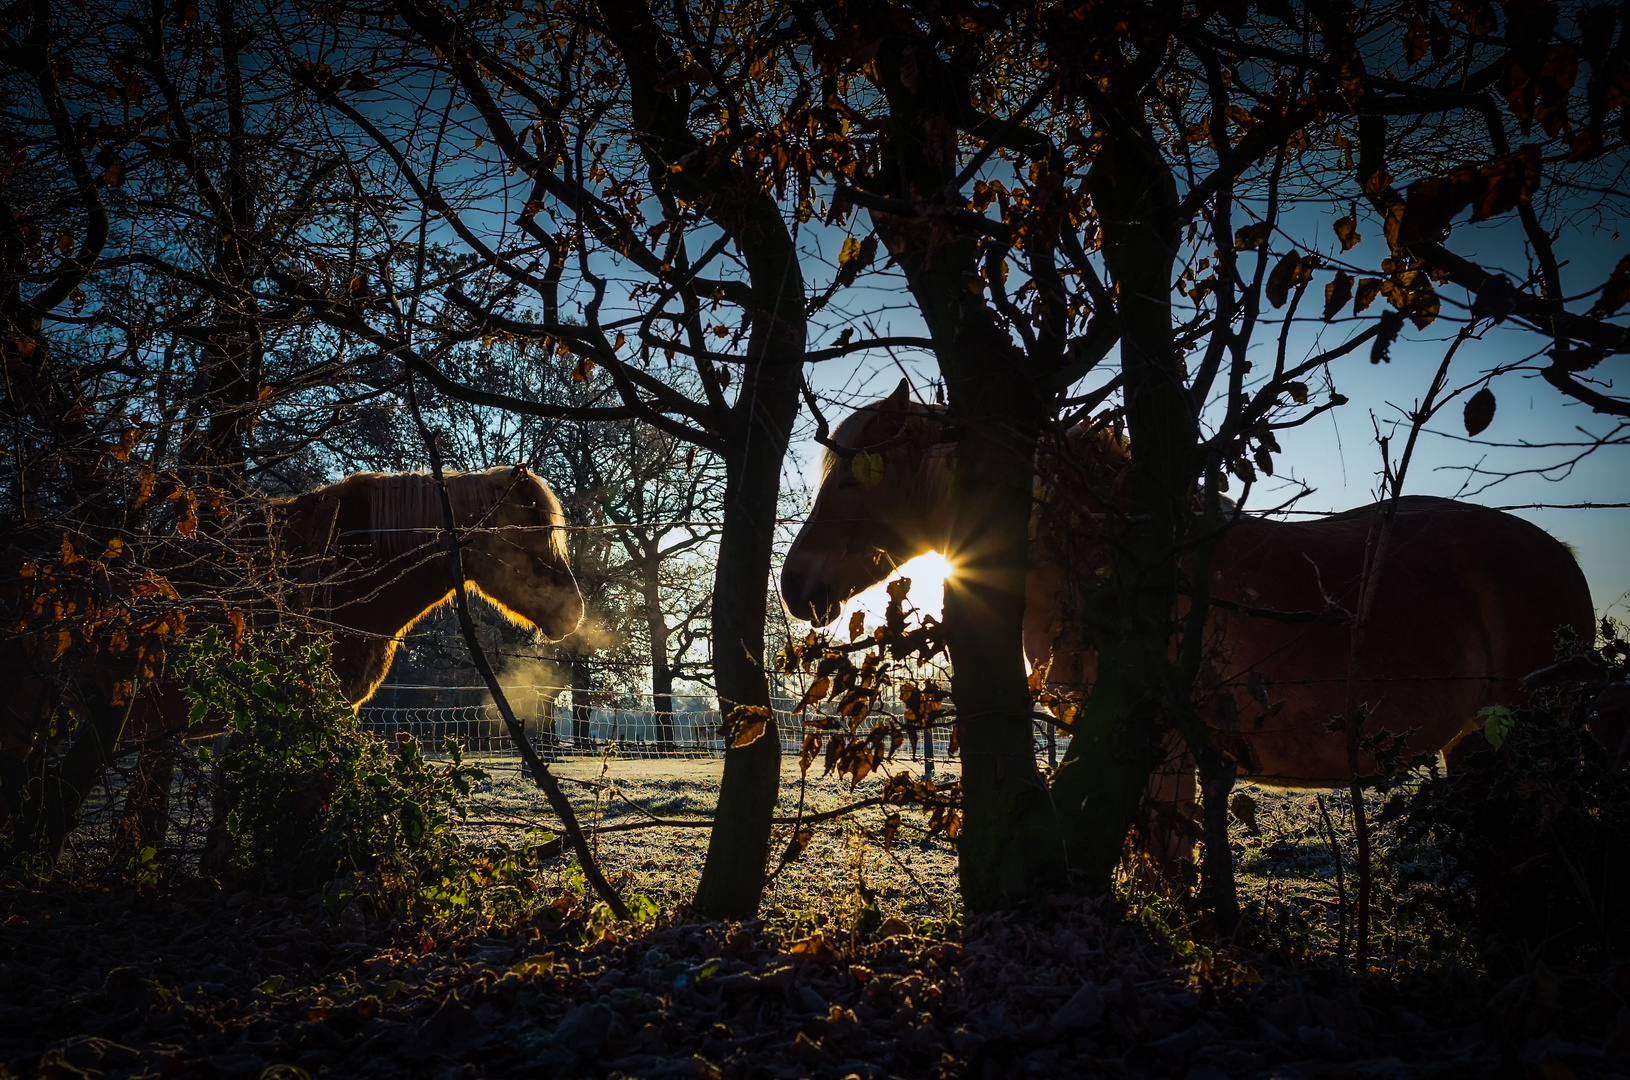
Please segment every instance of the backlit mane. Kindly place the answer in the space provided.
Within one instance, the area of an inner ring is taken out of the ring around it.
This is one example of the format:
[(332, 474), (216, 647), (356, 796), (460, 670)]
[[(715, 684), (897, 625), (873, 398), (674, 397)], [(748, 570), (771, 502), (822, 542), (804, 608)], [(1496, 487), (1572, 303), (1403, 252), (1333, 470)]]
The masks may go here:
[[(906, 500), (926, 510), (949, 506), (954, 443), (944, 438), (946, 406), (910, 402), (905, 405), (906, 412), (901, 429), (885, 440), (881, 455), (885, 463), (879, 486), (886, 497)], [(861, 448), (864, 444), (866, 427), (877, 420), (882, 402), (874, 402), (845, 417), (833, 430), (831, 440), (839, 446)], [(823, 485), (838, 465), (847, 463), (829, 448), (823, 452), (821, 479)], [(907, 437), (901, 442), (894, 441), (901, 433)]]
[[(432, 475), (422, 472), (396, 474), (358, 473), (310, 494), (362, 495), (368, 510), (368, 539), (376, 556), (385, 562), (408, 554), (427, 553), (426, 547), (439, 546), (443, 519), (440, 498)], [(529, 492), (543, 520), (537, 524), (552, 527), (547, 540), (556, 565), (569, 566), (564, 537), (565, 516), (557, 497), (537, 477), (510, 466), (499, 466), (479, 472), (445, 474), (457, 524), (462, 529), (521, 524), (497, 519), (511, 489), (517, 494)]]

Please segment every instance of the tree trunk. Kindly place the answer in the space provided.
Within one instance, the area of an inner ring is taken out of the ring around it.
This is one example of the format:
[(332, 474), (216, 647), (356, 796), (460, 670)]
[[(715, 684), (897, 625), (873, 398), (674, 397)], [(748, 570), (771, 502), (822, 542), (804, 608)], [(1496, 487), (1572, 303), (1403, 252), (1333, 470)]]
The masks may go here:
[(669, 661), (669, 628), (662, 610), (658, 574), (660, 562), (653, 557), (645, 566), (644, 597), (651, 653), (653, 702), (656, 728), (657, 748), (660, 752), (670, 752), (675, 749), (673, 704), (672, 695), (674, 673)]
[[(697, 910), (711, 918), (749, 918), (755, 915), (763, 892), (773, 814), (779, 792), (781, 752), (764, 665), (765, 623), (782, 463), (797, 410), (801, 363), (767, 360), (749, 367), (732, 418), (726, 465), (726, 487), (712, 610), (713, 665), (721, 715), (727, 718), (738, 705), (764, 709), (769, 717), (762, 737), (745, 746), (728, 748), (708, 853), (696, 899)], [(803, 292), (790, 242), (778, 256), (786, 260), (787, 287), (767, 291), (765, 317), (755, 319), (752, 356), (802, 357), (804, 346)]]
[(67, 836), (78, 824), (80, 812), (92, 786), (99, 780), (112, 760), (135, 700), (134, 695), (125, 705), (113, 705), (97, 695), (87, 701), (86, 718), (74, 740), (55, 768), (44, 770), (29, 782), (33, 798), (25, 803), (22, 817), (14, 834), (19, 849), (43, 856), (53, 865), (58, 859)]
[(1092, 591), (1087, 614), (1098, 654), (1097, 677), (1070, 748), (1053, 784), (1064, 817), (1071, 864), (1097, 892), (1107, 890), (1147, 786), (1161, 734), (1192, 709), (1193, 670), (1180, 670), (1172, 659), (1181, 548), (1193, 515), (1192, 491), (1199, 464), (1198, 435), (1173, 338), (1169, 280), (1179, 241), (1172, 224), (1177, 192), (1136, 101), (1103, 99), (1105, 145), (1093, 166), (1087, 182), (1104, 223), (1103, 253), (1116, 289), (1126, 418), (1131, 449), (1130, 504), (1122, 519), (1106, 521), (1107, 547), (1112, 554), (1110, 580)]
[(169, 795), (174, 776), (176, 760), (181, 748), (181, 740), (178, 736), (147, 739), (138, 750), (135, 781), (128, 796), (127, 814), (135, 821), (138, 845), (161, 846), (166, 839), (169, 825)]
[[(962, 762), (963, 829), (959, 841), (959, 877), (964, 903), (971, 914), (1011, 907), (1062, 884), (1064, 861), (1051, 799), (1035, 761), (1031, 717), (1032, 705), (1024, 665), (1022, 633), (1033, 464), (1034, 428), (1007, 427), (991, 410), (970, 418), (959, 443), (952, 492), (957, 511), (950, 557), (958, 570), (945, 586), (945, 627)], [(1004, 377), (993, 365), (977, 365), (970, 380), (952, 379), (953, 366), (942, 360), (954, 410), (967, 390), (984, 391), (976, 400), (1000, 400), (995, 387), (978, 383)]]
[(592, 747), (592, 675), (589, 660), (586, 656), (576, 656), (571, 660), (572, 682), (571, 688), (573, 745), (578, 749), (588, 749)]

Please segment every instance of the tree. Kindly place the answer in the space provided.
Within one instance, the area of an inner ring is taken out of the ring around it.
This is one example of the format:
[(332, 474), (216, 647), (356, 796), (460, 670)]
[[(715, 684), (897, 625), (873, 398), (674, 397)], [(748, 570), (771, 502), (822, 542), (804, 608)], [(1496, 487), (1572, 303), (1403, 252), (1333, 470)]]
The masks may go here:
[[(1572, 377), (1626, 346), (1625, 330), (1603, 319), (1624, 303), (1625, 265), (1615, 270), (1590, 312), (1570, 312), (1533, 193), (1554, 191), (1553, 215), (1570, 213), (1568, 192), (1593, 192), (1592, 208), (1617, 205), (1624, 155), (1606, 125), (1624, 105), (1625, 32), (1605, 9), (1558, 14), (1550, 5), (1513, 6), (1503, 22), (1490, 5), (1108, 5), (1012, 10), (970, 5), (823, 5), (805, 19), (822, 90), (789, 127), (810, 137), (785, 154), (816, 153), (842, 204), (865, 208), (929, 327), (950, 398), (949, 436), (958, 442), (953, 545), (964, 571), (947, 591), (946, 630), (966, 761), (962, 885), (972, 910), (1024, 900), (1075, 870), (1091, 889), (1106, 889), (1165, 732), (1180, 732), (1207, 780), (1212, 858), (1224, 858), (1222, 802), (1235, 765), (1209, 735), (1200, 688), (1208, 556), (1224, 528), (1220, 497), (1231, 472), (1250, 490), (1260, 470), (1271, 475), (1278, 430), (1304, 423), (1345, 400), (1332, 388), (1320, 400), (1307, 381), (1368, 343), (1372, 361), (1383, 361), (1407, 319), (1423, 331), (1443, 314), (1442, 283), (1471, 290), (1463, 319), (1517, 316), (1557, 338), (1544, 378), (1601, 411), (1622, 412), (1623, 401)], [(1108, 578), (1086, 587), (1079, 612), (1099, 673), (1058, 776), (1044, 788), (1029, 759), (1029, 704), (1020, 649), (1030, 492), (1038, 439), (1058, 408), (1072, 419), (1114, 393), (1132, 442), (1129, 509), (1107, 524)], [(1539, 272), (1538, 297), (1452, 253), (1438, 237), (1469, 204), (1478, 220), (1514, 211)], [(1360, 320), (1339, 345), (1292, 352), (1291, 333), (1316, 270), (1329, 269), (1323, 321), (1332, 322), (1352, 298), (1355, 317), (1381, 295), (1392, 309)], [(1354, 291), (1359, 201), (1380, 218), (1388, 246)], [(1510, 150), (1501, 115), (1542, 126), (1552, 149)], [(1409, 161), (1426, 175), (1402, 197), (1386, 170)], [(1113, 349), (1119, 364), (1084, 396), (1064, 397), (1076, 380), (1103, 369)], [(1574, 85), (1580, 58), (1594, 65), (1589, 85)], [(1277, 335), (1270, 368), (1252, 351)], [(1446, 154), (1481, 162), (1446, 174)], [(1410, 82), (1372, 70), (1416, 67)]]
[[(719, 456), (724, 468), (723, 510), (711, 618), (714, 677), (732, 738), (698, 906), (709, 914), (745, 916), (756, 910), (762, 886), (780, 759), (763, 667), (764, 606), (781, 466), (802, 380), (809, 294), (795, 239), (800, 214), (784, 209), (781, 164), (760, 151), (762, 119), (740, 111), (744, 89), (771, 72), (785, 43), (785, 13), (765, 6), (661, 15), (635, 1), (536, 14), (447, 8), (428, 1), (390, 7), (386, 30), (405, 42), (406, 56), (455, 88), (436, 105), (432, 145), (411, 137), (418, 118), (404, 109), (400, 140), (345, 98), (346, 87), (371, 82), (363, 72), (342, 77), (313, 60), (305, 85), (395, 162), (402, 182), (428, 217), (473, 255), (482, 277), (412, 281), (413, 312), (435, 303), (435, 312), (403, 322), (405, 286), (387, 282), (379, 302), (362, 308), (338, 301), (293, 274), (282, 285), (328, 324), (368, 338), (448, 394), (540, 416), (579, 420), (638, 419)], [(610, 373), (620, 403), (577, 408), (475, 393), (446, 376), (412, 341), (421, 328), (443, 341), (504, 335), (542, 343)], [(502, 207), (516, 237), (481, 235), (445, 193), (473, 187)], [(701, 394), (687, 397), (649, 368), (653, 353), (686, 359)], [(563, 321), (561, 290), (571, 289), (581, 308), (582, 326)], [(465, 102), (474, 110), (473, 128), (452, 117)], [(375, 41), (368, 12), (357, 39)], [(513, 298), (524, 292), (537, 307), (533, 314)]]

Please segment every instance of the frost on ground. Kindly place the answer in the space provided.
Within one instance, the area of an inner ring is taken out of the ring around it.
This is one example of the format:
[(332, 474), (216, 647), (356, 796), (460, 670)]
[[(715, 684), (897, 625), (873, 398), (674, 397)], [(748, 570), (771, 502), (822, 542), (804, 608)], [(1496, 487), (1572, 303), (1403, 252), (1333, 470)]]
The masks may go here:
[[(834, 777), (824, 778), (812, 767), (806, 782), (791, 758), (784, 760), (777, 818), (789, 822), (775, 827), (771, 840), (773, 878), (763, 908), (769, 926), (806, 932), (842, 912), (851, 924), (869, 907), (912, 922), (942, 922), (957, 912), (955, 848), (942, 836), (929, 836), (920, 818), (907, 807), (895, 843), (886, 849), (880, 843), (889, 809), (875, 804), (886, 778), (876, 773), (854, 788)], [(723, 764), (722, 759), (621, 760), (611, 756), (601, 759), (579, 758), (551, 764), (551, 771), (561, 778), (608, 876), (625, 894), (644, 894), (670, 912), (693, 897), (705, 857)], [(511, 757), (496, 755), (479, 763), (491, 772), (491, 779), (478, 787), (465, 830), (472, 836), (489, 836), (519, 845), (537, 828), (554, 829), (544, 798)], [(795, 828), (790, 821), (813, 819), (814, 836), (800, 858), (780, 865)], [(818, 820), (820, 815), (868, 800), (872, 802), (841, 818)], [(687, 827), (628, 827), (657, 820), (694, 822)], [(955, 778), (957, 765), (936, 762), (936, 779)], [(903, 765), (918, 776), (920, 766)]]

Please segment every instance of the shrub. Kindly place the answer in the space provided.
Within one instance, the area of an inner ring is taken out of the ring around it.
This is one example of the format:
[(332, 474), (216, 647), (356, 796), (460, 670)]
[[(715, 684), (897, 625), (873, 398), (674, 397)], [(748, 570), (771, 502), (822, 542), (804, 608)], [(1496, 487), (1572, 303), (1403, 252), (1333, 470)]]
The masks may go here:
[(453, 831), (453, 820), (464, 815), (472, 784), (488, 774), (463, 762), (457, 743), (448, 739), (443, 762), (427, 760), (416, 739), (400, 734), (394, 747), (361, 730), (330, 669), (327, 641), (278, 631), (250, 632), (234, 643), (212, 628), (181, 642), (171, 660), (171, 675), (185, 690), (191, 724), (224, 720), (233, 734), (218, 766), (227, 806), (224, 835), (214, 837), (216, 861), (263, 874), (273, 883), (293, 887), (329, 886), (328, 894), (346, 899), (352, 890), (329, 883), (362, 875), (402, 883), (437, 908), (460, 907), (466, 890), (456, 883), (513, 861), (469, 848)]
[(1456, 771), (1423, 784), (1407, 801), (1399, 801), (1399, 838), (1405, 851), (1414, 845), (1435, 856), (1416, 865), (1437, 867), (1435, 884), (1446, 909), (1468, 912), (1483, 935), (1485, 959), (1496, 968), (1510, 968), (1544, 953), (1554, 959), (1578, 961), (1624, 953), (1630, 945), (1630, 922), (1624, 919), (1625, 898), (1630, 895), (1630, 788), (1609, 751), (1589, 728), (1593, 707), (1614, 687), (1622, 688), (1630, 675), (1630, 651), (1617, 624), (1604, 620), (1601, 647), (1586, 650), (1565, 642), (1571, 655), (1553, 670), (1552, 685), (1535, 689), (1526, 705), (1488, 710), (1484, 730), (1459, 751)]

